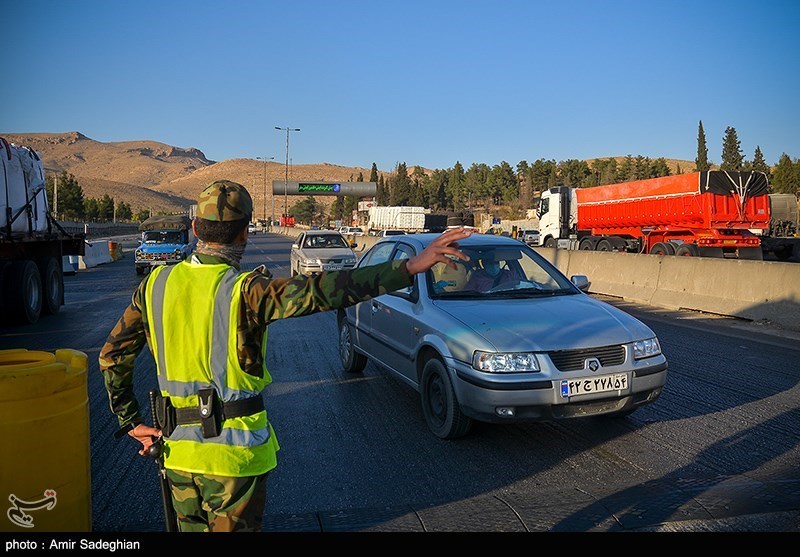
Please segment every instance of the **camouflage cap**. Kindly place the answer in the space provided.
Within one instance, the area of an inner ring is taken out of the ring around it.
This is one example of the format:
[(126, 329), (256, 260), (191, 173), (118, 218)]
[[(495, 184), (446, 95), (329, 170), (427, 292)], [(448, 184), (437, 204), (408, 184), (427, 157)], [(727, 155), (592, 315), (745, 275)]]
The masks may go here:
[(229, 180), (218, 180), (213, 182), (204, 189), (198, 198), (197, 217), (211, 221), (232, 221), (245, 219), (249, 220), (253, 212), (253, 203), (250, 194), (243, 185)]

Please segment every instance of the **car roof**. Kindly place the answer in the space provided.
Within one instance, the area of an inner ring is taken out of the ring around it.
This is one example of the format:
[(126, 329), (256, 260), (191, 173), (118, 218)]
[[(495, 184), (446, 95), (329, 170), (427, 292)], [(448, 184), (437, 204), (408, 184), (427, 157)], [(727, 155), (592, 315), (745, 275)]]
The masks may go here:
[(339, 230), (324, 230), (319, 229), (315, 230), (305, 230), (300, 233), (304, 233), (308, 235), (340, 235)]
[[(506, 245), (519, 247), (521, 244), (518, 240), (505, 236), (500, 236), (475, 232), (469, 237), (458, 242), (461, 247), (476, 247), (490, 245)], [(376, 243), (399, 242), (410, 243), (424, 249), (434, 240), (439, 237), (442, 233), (415, 233), (409, 234), (383, 237)]]

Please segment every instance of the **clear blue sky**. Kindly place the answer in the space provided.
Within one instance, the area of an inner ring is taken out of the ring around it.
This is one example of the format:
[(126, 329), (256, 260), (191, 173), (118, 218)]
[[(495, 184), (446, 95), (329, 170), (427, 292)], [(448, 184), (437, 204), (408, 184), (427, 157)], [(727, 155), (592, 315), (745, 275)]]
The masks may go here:
[(719, 164), (725, 127), (735, 127), (746, 159), (752, 159), (757, 144), (771, 165), (784, 153), (800, 158), (800, 0), (657, 1), (413, 0), (178, 1), (0, 0), (0, 34), (3, 38), (3, 78), (0, 90), (0, 133), (79, 131), (100, 142), (150, 139), (181, 147), (197, 147), (213, 160), (265, 156), (284, 162), (286, 134), (274, 126), (301, 128), (290, 136), (289, 155), (294, 165), (318, 162), (392, 170), (398, 162), (435, 168), (484, 163), (597, 158), (626, 154), (695, 160), (698, 123), (702, 119), (711, 161)]

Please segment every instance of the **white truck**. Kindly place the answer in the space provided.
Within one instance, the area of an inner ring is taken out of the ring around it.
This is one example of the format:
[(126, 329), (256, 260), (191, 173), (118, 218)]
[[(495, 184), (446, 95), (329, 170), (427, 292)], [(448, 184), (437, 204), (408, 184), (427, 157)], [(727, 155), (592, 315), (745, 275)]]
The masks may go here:
[(380, 233), (380, 231), (388, 229), (398, 229), (410, 233), (424, 231), (426, 224), (425, 215), (431, 211), (423, 207), (405, 206), (374, 206), (369, 208), (368, 229), (373, 232)]
[(765, 254), (772, 253), (780, 260), (785, 261), (793, 257), (800, 262), (800, 226), (800, 216), (798, 210), (798, 200), (794, 194), (769, 194), (770, 208), (770, 216), (769, 229), (755, 232), (760, 235), (762, 248)]
[(85, 255), (85, 236), (81, 234), (68, 234), (55, 220), (50, 213), (45, 188), (45, 176), (41, 156), (29, 147), (15, 145), (0, 137), (0, 252), (0, 321), (8, 325), (36, 323), (41, 315), (57, 313), (64, 302), (63, 256)]

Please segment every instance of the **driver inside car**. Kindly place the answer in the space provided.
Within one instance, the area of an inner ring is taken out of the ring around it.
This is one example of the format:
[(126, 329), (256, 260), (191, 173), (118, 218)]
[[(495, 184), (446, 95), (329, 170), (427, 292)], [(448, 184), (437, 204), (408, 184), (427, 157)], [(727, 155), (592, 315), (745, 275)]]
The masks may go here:
[(504, 284), (515, 284), (519, 282), (520, 278), (517, 273), (513, 272), (507, 268), (502, 268), (501, 263), (493, 259), (479, 260), (478, 265), (473, 271), (463, 289), (481, 292), (486, 292)]

